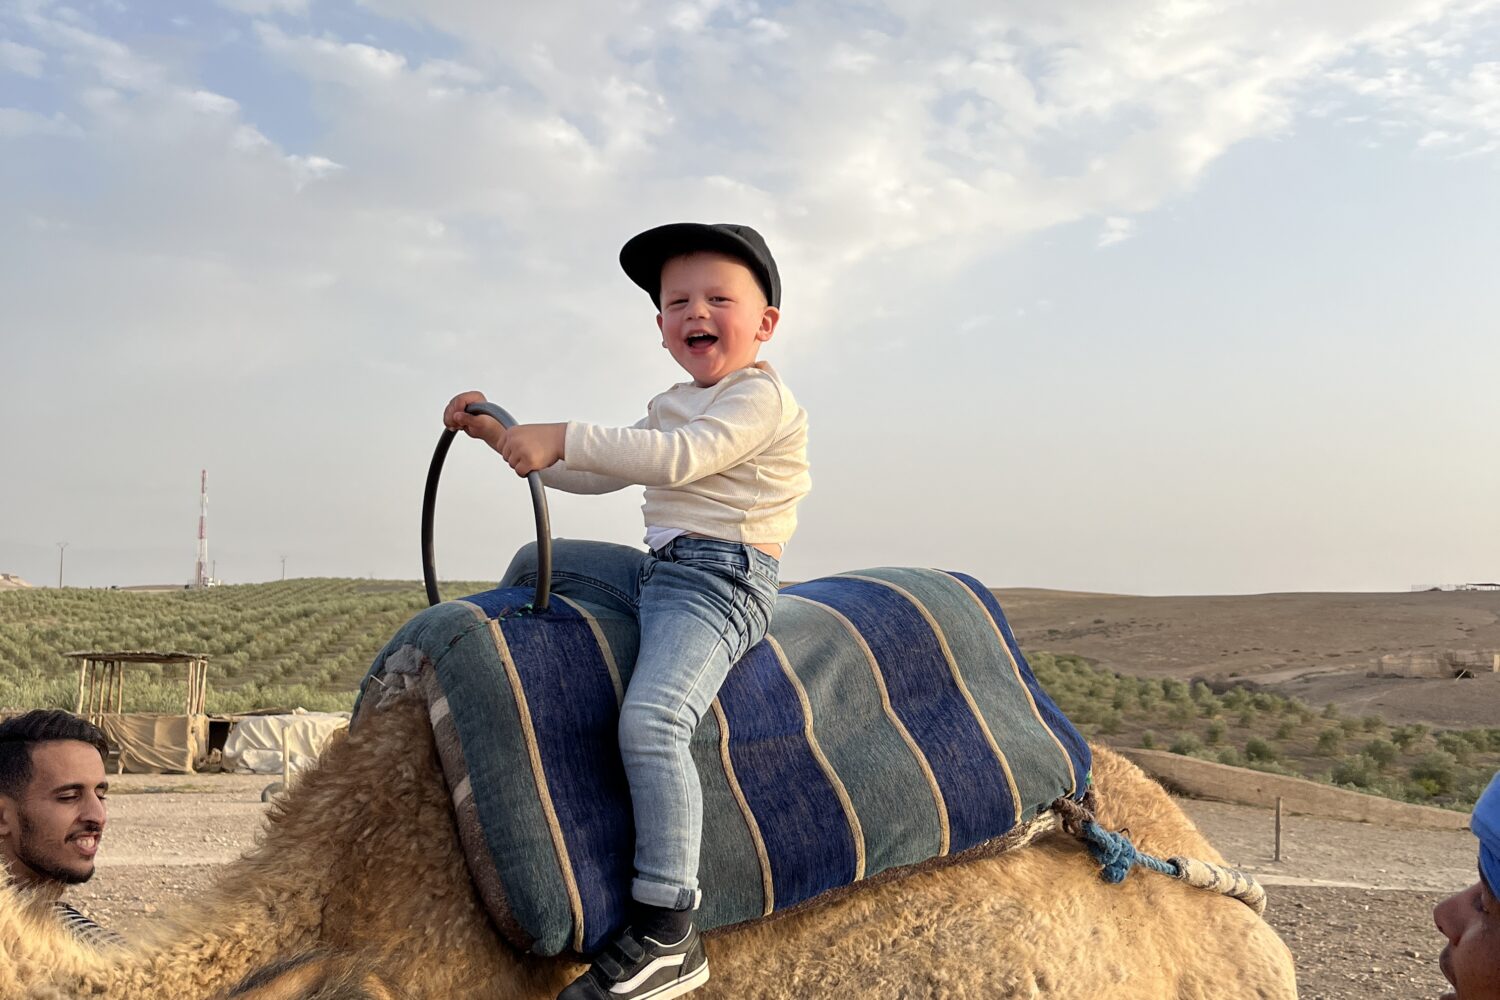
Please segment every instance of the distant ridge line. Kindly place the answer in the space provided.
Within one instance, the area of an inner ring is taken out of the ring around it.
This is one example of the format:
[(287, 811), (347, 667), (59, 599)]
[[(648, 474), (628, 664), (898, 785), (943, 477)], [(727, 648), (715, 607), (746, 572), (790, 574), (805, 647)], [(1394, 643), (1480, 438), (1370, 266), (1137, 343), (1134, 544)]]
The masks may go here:
[(1444, 592), (1475, 591), (1500, 591), (1500, 582), (1472, 582), (1474, 583), (1450, 584), (1412, 584), (1410, 589), (1414, 592), (1431, 592), (1435, 591)]

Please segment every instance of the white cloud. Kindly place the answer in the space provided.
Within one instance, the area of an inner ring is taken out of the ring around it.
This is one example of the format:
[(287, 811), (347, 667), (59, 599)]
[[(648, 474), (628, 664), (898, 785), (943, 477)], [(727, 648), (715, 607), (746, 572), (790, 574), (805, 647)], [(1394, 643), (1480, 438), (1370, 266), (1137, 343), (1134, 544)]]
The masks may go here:
[(218, 115), (236, 115), (239, 110), (239, 104), (234, 100), (223, 95), (200, 89), (185, 92), (183, 96), (185, 101), (194, 108), (206, 113)]
[(268, 48), (274, 52), (295, 57), (297, 66), (315, 79), (358, 86), (381, 80), (389, 80), (401, 74), (407, 68), (407, 59), (399, 53), (359, 42), (347, 42), (324, 37), (304, 36), (289, 36), (272, 23), (258, 22), (256, 26), (259, 36)]
[(1128, 239), (1133, 235), (1134, 227), (1134, 222), (1131, 218), (1111, 216), (1106, 218), (1101, 232), (1095, 245), (1101, 249), (1118, 244)]
[(75, 73), (96, 78), (109, 87), (132, 92), (155, 92), (166, 86), (169, 76), (167, 70), (150, 59), (140, 56), (124, 44), (80, 25), (82, 18), (68, 8), (57, 8), (57, 18), (47, 18), (37, 14), (26, 16), (24, 21), (37, 40), (54, 47), (59, 58)]
[(441, 59), (434, 59), (423, 63), (419, 71), (423, 76), (436, 82), (472, 86), (484, 83), (484, 75), (480, 70), (456, 61)]
[(4, 39), (0, 39), (0, 69), (35, 78), (41, 76), (45, 55), (42, 51)]
[[(738, 182), (728, 207), (754, 211), (809, 258), (852, 264), (875, 254), (951, 241), (988, 244), (1080, 218), (1141, 213), (1185, 191), (1229, 148), (1247, 139), (1281, 134), (1291, 125), (1308, 84), (1362, 50), (1393, 59), (1413, 49), (1397, 42), (1472, 4), (1386, 0), (1308, 6), (1290, 1), (1254, 5), (1130, 2), (1110, 5), (946, 4), (934, 9), (888, 4), (882, 8), (800, 7), (777, 9), (777, 45), (770, 50), (743, 44), (765, 18), (751, 6), (710, 2), (667, 4), (653, 20), (645, 10), (592, 6), (572, 20), (529, 10), (515, 23), (473, 5), (375, 0), (374, 7), (393, 16), (424, 17), (465, 42), (465, 61), (520, 77), (528, 90), (475, 94), (475, 103), (505, 106), (513, 126), (544, 136), (572, 170), (588, 168), (591, 188), (616, 191), (639, 204), (714, 203), (714, 193), (702, 190), (700, 164), (734, 165), (714, 172)], [(1423, 36), (1421, 57), (1441, 59), (1452, 43)], [(448, 142), (429, 125), (415, 124), (428, 149)], [(668, 26), (643, 38), (642, 23)]]
[(1370, 49), (1380, 58), (1373, 64), (1357, 63), (1339, 67), (1328, 74), (1327, 79), (1350, 95), (1352, 100), (1373, 104), (1380, 109), (1383, 129), (1388, 134), (1406, 134), (1418, 148), (1440, 148), (1456, 156), (1488, 153), (1500, 139), (1500, 63), (1492, 60), (1494, 35), (1500, 28), (1500, 6), (1492, 2), (1476, 2), (1459, 6), (1451, 17), (1426, 23)]
[[(306, 26), (256, 19), (250, 38), (265, 59), (308, 86), (320, 125), (315, 148), (283, 149), (274, 118), (259, 119), (238, 101), (91, 29), (33, 13), (27, 28), (64, 63), (77, 96), (80, 127), (99, 133), (94, 153), (150, 204), (180, 171), (179, 196), (162, 210), (152, 238), (168, 256), (204, 241), (197, 227), (212, 226), (228, 260), (263, 284), (282, 274), (338, 274), (325, 288), (356, 297), (361, 283), (429, 310), (435, 281), (444, 286), (441, 327), (481, 328), (503, 273), (530, 297), (585, 270), (591, 286), (613, 288), (612, 247), (579, 248), (581, 232), (616, 238), (667, 217), (754, 219), (774, 237), (803, 321), (816, 330), (829, 295), (855, 282), (877, 303), (995, 246), (1065, 222), (1099, 219), (1101, 247), (1129, 238), (1133, 218), (1188, 190), (1236, 142), (1286, 131), (1311, 83), (1326, 78), (1401, 108), (1414, 100), (1408, 58), (1447, 59), (1456, 45), (1441, 16), (1457, 3), (1384, 1), (1309, 6), (1289, 0), (1227, 9), (1207, 3), (1058, 5), (1030, 2), (865, 8), (778, 7), (774, 23), (756, 4), (705, 0), (630, 9), (610, 2), (496, 8), (447, 0), (369, 0), (368, 9), (448, 35), (457, 48), (431, 59), (401, 51), (388, 37), (381, 45), (335, 37), (302, 4), (238, 3), (233, 9), (308, 14)], [(1484, 102), (1494, 75), (1480, 64), (1447, 81), (1455, 101)], [(66, 130), (71, 119), (10, 112), (10, 133)], [(404, 217), (431, 218), (448, 227), (442, 239), (406, 232)], [(1378, 52), (1372, 74), (1343, 65), (1361, 52)], [(273, 251), (263, 229), (273, 220), (286, 241)], [(1437, 120), (1425, 132), (1461, 134)]]
[(0, 139), (10, 139), (33, 135), (78, 136), (82, 134), (78, 127), (63, 114), (58, 113), (48, 116), (20, 109), (0, 107)]
[(344, 169), (342, 165), (321, 156), (288, 155), (285, 160), (291, 166), (296, 179), (296, 186), (299, 191), (309, 183), (322, 179)]
[(242, 13), (262, 16), (282, 12), (295, 15), (306, 15), (309, 8), (309, 0), (216, 0), (219, 6)]
[(784, 25), (774, 20), (762, 17), (754, 17), (748, 22), (747, 27), (752, 38), (761, 43), (772, 43), (785, 40), (790, 36)]
[[(149, 158), (169, 154), (220, 193), (238, 192), (245, 212), (203, 206), (225, 225), (249, 227), (245, 256), (263, 242), (253, 201), (318, 190), (327, 216), (282, 224), (308, 233), (299, 273), (326, 273), (317, 256), (391, 214), (466, 221), (448, 235), (462, 251), (393, 250), (385, 266), (451, 266), (455, 308), (487, 301), (489, 276), (466, 271), (469, 261), (504, 258), (504, 247), (527, 247), (525, 267), (547, 274), (578, 258), (579, 231), (621, 235), (664, 217), (744, 218), (761, 221), (790, 265), (816, 263), (798, 289), (805, 314), (816, 317), (824, 291), (840, 286), (842, 273), (921, 250), (892, 269), (903, 281), (920, 283), (985, 248), (1081, 218), (1100, 220), (1100, 247), (1128, 239), (1134, 218), (1191, 189), (1209, 166), (1238, 142), (1285, 133), (1305, 104), (1328, 114), (1327, 85), (1427, 122), (1413, 142), (1468, 148), (1500, 103), (1495, 63), (1459, 64), (1467, 40), (1454, 23), (1479, 18), (1496, 3), (1386, 0), (1308, 5), (1289, 0), (1227, 7), (1204, 2), (1056, 5), (1034, 0), (918, 6), (777, 8), (775, 22), (752, 2), (703, 0), (631, 7), (606, 2), (497, 8), (448, 0), (368, 0), (368, 10), (446, 33), (457, 48), (434, 59), (329, 34), (305, 4), (235, 1), (234, 11), (306, 13), (308, 25), (254, 21), (261, 56), (308, 86), (320, 125), (316, 148), (283, 149), (274, 122), (93, 30), (33, 12), (26, 26), (67, 65), (84, 126), (119, 145), (97, 155), (135, 164), (124, 176), (149, 177)], [(10, 133), (65, 129), (69, 119), (12, 111)], [(1441, 98), (1433, 93), (1434, 61), (1446, 67)], [(180, 238), (167, 212), (161, 239)], [(386, 289), (404, 287), (375, 273), (368, 279)]]
[(230, 139), (230, 144), (232, 148), (243, 151), (247, 151), (262, 148), (268, 148), (272, 146), (270, 140), (256, 128), (250, 125), (240, 125), (233, 132)]
[(701, 31), (720, 4), (719, 0), (691, 0), (691, 2), (677, 3), (666, 16), (666, 22), (678, 31), (689, 34)]

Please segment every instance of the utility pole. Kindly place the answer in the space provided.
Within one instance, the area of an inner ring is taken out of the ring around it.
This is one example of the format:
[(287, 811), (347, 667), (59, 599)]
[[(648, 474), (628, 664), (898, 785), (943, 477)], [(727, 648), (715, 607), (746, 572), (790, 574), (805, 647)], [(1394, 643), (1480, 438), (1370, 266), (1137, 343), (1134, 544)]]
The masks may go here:
[(63, 588), (63, 574), (64, 554), (66, 547), (71, 543), (65, 542), (58, 542), (59, 554), (58, 589)]
[(283, 583), (286, 579), (285, 572), (286, 558), (283, 554), (280, 558), (281, 562), (281, 579)]
[(192, 587), (201, 588), (208, 586), (213, 573), (208, 555), (206, 536), (207, 501), (206, 480), (206, 470), (202, 470), (200, 492), (200, 516), (197, 543), (197, 556)]

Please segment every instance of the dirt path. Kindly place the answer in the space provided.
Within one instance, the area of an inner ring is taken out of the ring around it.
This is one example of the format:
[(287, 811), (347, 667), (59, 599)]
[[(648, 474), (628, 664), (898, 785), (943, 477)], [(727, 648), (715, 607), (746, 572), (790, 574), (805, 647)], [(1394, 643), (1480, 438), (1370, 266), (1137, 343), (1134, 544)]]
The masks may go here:
[(1444, 942), (1432, 922), (1431, 909), (1439, 900), (1476, 879), (1476, 841), (1467, 832), (1386, 828), (1314, 817), (1292, 816), (1284, 818), (1282, 862), (1274, 861), (1274, 816), (1270, 810), (1202, 801), (1180, 802), (1229, 863), (1251, 873), (1266, 885), (1269, 899), (1267, 918), (1293, 951), (1297, 964), (1302, 1000), (1354, 1000), (1367, 997), (1436, 998), (1449, 988), (1435, 964)]
[[(1468, 833), (1393, 829), (1308, 817), (1286, 818), (1281, 862), (1272, 861), (1274, 819), (1268, 810), (1210, 802), (1183, 801), (1186, 810), (1231, 863), (1254, 874), (1269, 887), (1269, 919), (1296, 955), (1303, 1000), (1352, 1000), (1369, 997), (1436, 998), (1446, 988), (1435, 961), (1443, 942), (1431, 922), (1430, 909), (1438, 900), (1475, 879), (1475, 844)], [(274, 778), (230, 775), (168, 776), (112, 775), (111, 819), (95, 880), (70, 892), (69, 899), (104, 923), (130, 935), (159, 920), (177, 904), (209, 889), (216, 870), (253, 845), (264, 810), (259, 794)]]

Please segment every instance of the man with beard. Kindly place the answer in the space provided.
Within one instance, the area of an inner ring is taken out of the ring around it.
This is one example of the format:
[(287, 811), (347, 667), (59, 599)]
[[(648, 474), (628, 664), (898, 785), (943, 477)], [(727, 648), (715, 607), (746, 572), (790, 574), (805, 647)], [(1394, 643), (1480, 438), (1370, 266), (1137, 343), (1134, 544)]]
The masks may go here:
[(0, 858), (12, 882), (39, 901), (52, 904), (60, 921), (81, 940), (98, 945), (119, 942), (118, 936), (100, 926), (60, 899), (66, 885), (86, 883), (94, 874), (94, 861), (106, 823), (105, 799), (108, 788), (104, 765), (108, 745), (101, 730), (85, 720), (61, 710), (36, 710), (0, 723)]

